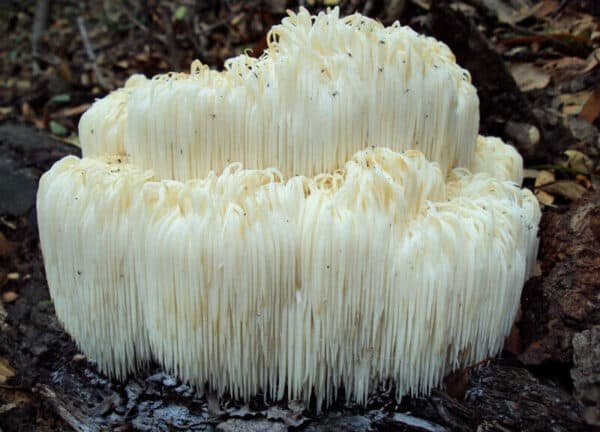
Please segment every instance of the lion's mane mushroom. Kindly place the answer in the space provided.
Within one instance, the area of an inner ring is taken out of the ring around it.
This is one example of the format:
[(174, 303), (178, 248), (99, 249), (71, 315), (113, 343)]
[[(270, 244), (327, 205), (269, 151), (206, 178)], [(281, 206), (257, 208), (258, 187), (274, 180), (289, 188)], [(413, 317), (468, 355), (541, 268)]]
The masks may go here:
[(333, 400), (343, 382), (347, 398), (365, 402), (375, 382), (394, 381), (398, 395), (427, 393), (446, 373), (498, 353), (515, 317), (522, 286), (535, 261), (540, 213), (535, 196), (519, 187), (523, 162), (516, 151), (496, 138), (476, 137), (478, 97), (446, 46), (397, 25), (387, 28), (359, 15), (340, 19), (336, 10), (313, 18), (304, 10), (272, 29), (268, 53), (257, 61), (242, 55), (230, 61), (224, 74), (207, 70), (150, 80), (135, 76), (124, 88), (95, 103), (79, 124), (85, 158), (66, 157), (41, 178), (37, 204), (41, 239), (48, 280), (58, 317), (86, 354), (97, 360), (100, 369), (120, 378), (152, 358), (187, 381), (246, 399), (261, 392), (272, 398), (310, 399), (314, 394), (318, 407)]

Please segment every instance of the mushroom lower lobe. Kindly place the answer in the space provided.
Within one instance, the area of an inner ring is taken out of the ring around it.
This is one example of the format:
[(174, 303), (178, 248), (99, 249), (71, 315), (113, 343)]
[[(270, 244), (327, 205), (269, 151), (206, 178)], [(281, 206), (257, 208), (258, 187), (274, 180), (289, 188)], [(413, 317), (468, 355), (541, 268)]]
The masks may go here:
[[(287, 179), (275, 170), (245, 170), (238, 163), (203, 179), (186, 182), (155, 180), (152, 174), (115, 158), (65, 158), (42, 177), (38, 199), (41, 238), (51, 292), (58, 316), (85, 353), (97, 360), (102, 370), (119, 378), (152, 357), (184, 379), (200, 385), (208, 381), (216, 390), (246, 399), (262, 391), (272, 398), (309, 399), (314, 393), (319, 403), (332, 401), (343, 381), (348, 398), (365, 402), (374, 381), (394, 380), (398, 394), (428, 392), (447, 373), (497, 353), (512, 324), (519, 302), (520, 290), (535, 258), (539, 212), (534, 195), (512, 183), (457, 168), (445, 179), (437, 165), (415, 150), (402, 154), (379, 148), (359, 152), (338, 172), (309, 178), (299, 176)], [(69, 227), (57, 232), (56, 225)]]

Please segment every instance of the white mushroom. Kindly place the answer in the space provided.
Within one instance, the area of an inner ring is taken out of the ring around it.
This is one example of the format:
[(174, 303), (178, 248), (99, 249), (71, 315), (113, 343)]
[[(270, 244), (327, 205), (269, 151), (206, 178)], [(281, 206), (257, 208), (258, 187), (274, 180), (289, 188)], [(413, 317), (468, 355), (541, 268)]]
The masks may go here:
[(93, 104), (93, 108), (88, 110), (81, 118), (79, 125), (80, 140), (83, 144), (83, 154), (125, 154), (125, 131), (127, 115), (127, 104), (132, 91), (137, 87), (143, 85), (147, 80), (143, 75), (134, 75), (126, 81), (125, 87), (112, 92), (104, 98), (97, 101)]
[[(109, 374), (121, 378), (153, 358), (186, 381), (246, 400), (262, 391), (268, 397), (310, 400), (313, 395), (319, 408), (332, 401), (343, 384), (348, 399), (364, 403), (377, 382), (395, 382), (397, 395), (428, 393), (448, 372), (498, 354), (515, 317), (523, 284), (535, 262), (540, 211), (533, 193), (519, 188), (523, 161), (516, 151), (496, 138), (476, 138), (477, 96), (445, 46), (397, 25), (387, 28), (358, 15), (339, 20), (337, 10), (311, 18), (305, 10), (274, 27), (269, 53), (258, 61), (242, 56), (232, 60), (224, 73), (203, 70), (195, 74), (150, 80), (138, 78), (125, 89), (96, 103), (80, 123), (85, 158), (66, 157), (41, 178), (37, 202), (40, 236), (49, 285), (59, 319), (84, 352)], [(368, 78), (381, 63), (385, 68), (380, 78)], [(328, 88), (334, 84), (343, 89), (333, 100)], [(307, 98), (321, 101), (313, 108)], [(320, 76), (323, 63), (329, 76)], [(419, 94), (405, 93), (407, 86)]]
[(225, 72), (214, 72), (197, 62), (192, 65), (190, 74), (166, 74), (144, 82), (99, 101), (83, 116), (80, 127), (83, 156), (114, 154), (116, 141), (107, 136), (101, 142), (97, 125), (107, 123), (107, 105), (120, 113), (119, 121), (110, 120), (117, 136), (125, 138), (120, 153), (130, 155), (132, 163), (155, 172), (161, 178), (184, 180), (206, 176), (212, 170), (219, 172), (231, 162), (241, 162), (248, 168), (276, 167), (287, 176), (298, 174), (310, 176), (338, 169), (357, 151), (370, 146), (387, 147), (397, 152), (414, 148), (422, 151), (430, 160), (439, 162), (445, 174), (454, 166), (469, 166), (476, 143), (479, 115), (479, 102), (468, 72), (458, 66), (446, 45), (396, 24), (389, 28), (359, 14), (340, 19), (337, 10), (313, 17), (304, 8), (297, 14), (292, 14), (270, 31), (268, 48), (259, 60), (243, 54), (227, 61)]
[(523, 180), (523, 161), (521, 156), (515, 148), (509, 145), (504, 144), (501, 139), (494, 137), (485, 137), (479, 136), (477, 142), (476, 149), (470, 167), (471, 171), (475, 173), (485, 172), (496, 179), (512, 181), (520, 185)]

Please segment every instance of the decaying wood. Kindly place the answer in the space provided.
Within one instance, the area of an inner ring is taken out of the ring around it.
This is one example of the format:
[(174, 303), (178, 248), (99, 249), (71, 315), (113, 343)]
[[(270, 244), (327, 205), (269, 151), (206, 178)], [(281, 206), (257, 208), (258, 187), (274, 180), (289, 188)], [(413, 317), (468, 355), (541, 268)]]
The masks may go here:
[(47, 385), (39, 385), (35, 387), (35, 389), (53, 409), (67, 424), (77, 432), (95, 432), (99, 430), (92, 418), (83, 414), (69, 403), (61, 398)]

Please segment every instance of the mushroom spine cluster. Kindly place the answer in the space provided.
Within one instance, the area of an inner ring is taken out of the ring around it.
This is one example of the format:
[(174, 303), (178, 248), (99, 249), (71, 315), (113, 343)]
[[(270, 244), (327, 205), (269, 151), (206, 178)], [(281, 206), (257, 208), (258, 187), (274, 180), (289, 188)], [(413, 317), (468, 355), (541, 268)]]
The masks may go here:
[(394, 382), (398, 396), (425, 393), (440, 383), (445, 374), (498, 353), (515, 317), (522, 287), (535, 262), (540, 211), (534, 195), (520, 188), (523, 161), (515, 150), (498, 139), (478, 136), (478, 99), (467, 72), (459, 67), (447, 46), (397, 24), (387, 27), (358, 14), (341, 19), (337, 9), (313, 16), (303, 9), (270, 30), (268, 49), (258, 60), (244, 55), (228, 60), (225, 72), (214, 72), (195, 61), (190, 74), (168, 74), (149, 79), (134, 75), (123, 88), (94, 103), (79, 124), (84, 158), (65, 157), (41, 178), (37, 204), (41, 243), (49, 286), (58, 317), (83, 351), (111, 376), (121, 378), (154, 360), (185, 380), (244, 400), (261, 393), (269, 398), (316, 399), (318, 408), (331, 402), (343, 384), (347, 398), (364, 403), (377, 383)]

